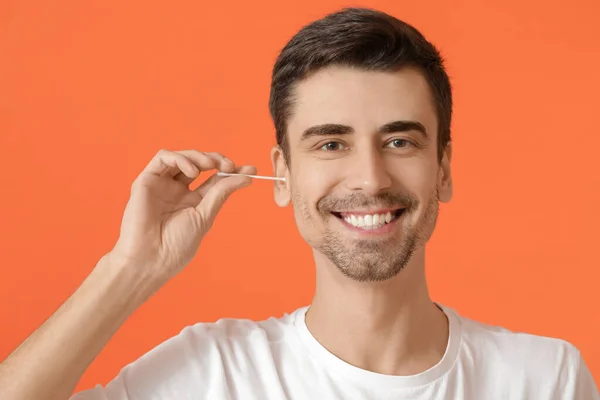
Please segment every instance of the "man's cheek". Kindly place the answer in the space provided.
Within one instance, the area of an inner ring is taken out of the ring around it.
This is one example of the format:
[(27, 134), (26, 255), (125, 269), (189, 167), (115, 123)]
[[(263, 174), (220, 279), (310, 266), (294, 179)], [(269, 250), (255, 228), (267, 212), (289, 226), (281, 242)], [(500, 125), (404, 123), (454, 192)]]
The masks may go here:
[(317, 163), (309, 165), (304, 165), (299, 172), (298, 180), (301, 187), (302, 192), (311, 193), (315, 193), (325, 191), (330, 187), (335, 180), (335, 172), (336, 172), (332, 166), (323, 165), (323, 163)]
[(397, 180), (402, 183), (406, 190), (419, 197), (419, 200), (423, 200), (423, 196), (428, 195), (437, 183), (437, 176), (433, 172), (426, 168), (412, 165), (408, 165), (398, 170), (401, 172), (397, 175)]

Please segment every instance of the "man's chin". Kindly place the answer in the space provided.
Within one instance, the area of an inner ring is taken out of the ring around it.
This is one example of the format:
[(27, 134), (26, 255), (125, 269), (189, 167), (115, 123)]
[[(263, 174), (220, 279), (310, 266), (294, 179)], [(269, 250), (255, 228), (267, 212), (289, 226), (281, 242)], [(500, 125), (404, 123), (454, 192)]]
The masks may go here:
[(378, 282), (387, 280), (392, 278), (399, 274), (405, 266), (409, 263), (416, 248), (415, 240), (406, 240), (398, 242), (397, 240), (378, 241), (368, 240), (361, 240), (345, 245), (329, 243), (329, 245), (323, 246), (320, 250), (342, 274), (349, 278), (359, 282)]
[(388, 265), (385, 265), (369, 262), (365, 264), (365, 263), (341, 266), (336, 264), (339, 271), (348, 278), (358, 282), (381, 282), (386, 281), (395, 277), (403, 270), (405, 264), (401, 263)]

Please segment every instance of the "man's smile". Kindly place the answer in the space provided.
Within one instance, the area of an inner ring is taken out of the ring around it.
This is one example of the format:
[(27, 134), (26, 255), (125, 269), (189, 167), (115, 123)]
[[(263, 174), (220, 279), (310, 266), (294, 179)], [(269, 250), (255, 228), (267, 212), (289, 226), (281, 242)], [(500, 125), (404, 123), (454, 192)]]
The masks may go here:
[(354, 231), (369, 234), (383, 234), (392, 232), (397, 222), (404, 213), (406, 208), (396, 208), (394, 209), (359, 210), (332, 212), (345, 226)]

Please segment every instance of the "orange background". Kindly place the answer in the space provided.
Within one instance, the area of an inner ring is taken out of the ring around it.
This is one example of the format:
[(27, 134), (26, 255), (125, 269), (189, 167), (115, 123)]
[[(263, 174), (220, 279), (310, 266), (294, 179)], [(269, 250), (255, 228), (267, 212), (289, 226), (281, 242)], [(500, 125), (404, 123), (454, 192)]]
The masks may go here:
[[(280, 48), (304, 24), (349, 3), (333, 1), (178, 2), (118, 1), (17, 1), (0, 1), (0, 338), (1, 360), (46, 319), (75, 289), (115, 241), (132, 180), (159, 148), (221, 151), (238, 163), (253, 163), (265, 174), (271, 173), (269, 151), (275, 137), (267, 106), (271, 68)], [(471, 318), (517, 330), (566, 339), (580, 348), (596, 380), (600, 381), (599, 255), (598, 238), (600, 194), (598, 112), (600, 85), (600, 4), (597, 0), (545, 1), (417, 1), (381, 0), (361, 4), (386, 11), (416, 26), (443, 51), (455, 89), (454, 158), (455, 199), (444, 207), (429, 249), (428, 276), (433, 298)], [(272, 183), (258, 180), (252, 187), (234, 195), (219, 216), (213, 230), (202, 245), (200, 256), (129, 319), (85, 374), (77, 390), (110, 381), (121, 368), (189, 324), (225, 317), (263, 318), (287, 312), (310, 302), (314, 285), (311, 251), (298, 235), (290, 210), (277, 209), (272, 199)]]

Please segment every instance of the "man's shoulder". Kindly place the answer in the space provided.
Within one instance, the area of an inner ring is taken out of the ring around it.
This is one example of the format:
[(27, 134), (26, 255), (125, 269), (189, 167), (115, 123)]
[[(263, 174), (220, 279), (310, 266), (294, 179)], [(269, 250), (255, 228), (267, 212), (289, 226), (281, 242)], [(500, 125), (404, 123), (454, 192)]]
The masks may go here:
[(489, 350), (497, 349), (503, 352), (513, 350), (523, 351), (523, 349), (529, 349), (533, 351), (546, 351), (550, 350), (570, 352), (577, 351), (576, 347), (566, 340), (560, 338), (518, 331), (509, 329), (503, 326), (489, 324), (465, 317), (461, 317), (462, 332), (464, 339), (472, 344), (477, 345), (489, 346)]
[(538, 375), (542, 378), (548, 378), (549, 374), (557, 376), (576, 374), (579, 366), (581, 356), (579, 350), (570, 342), (560, 338), (512, 330), (501, 326), (488, 324), (461, 316), (462, 344), (462, 351), (479, 366), (492, 364), (495, 370), (504, 369), (514, 371), (519, 371), (528, 375)]
[[(121, 373), (106, 387), (106, 392), (117, 393), (136, 393), (135, 398), (175, 398), (174, 394), (186, 395), (192, 393), (209, 398), (223, 398), (223, 396), (214, 396), (213, 390), (219, 390), (227, 387), (228, 383), (225, 379), (228, 375), (223, 371), (237, 371), (240, 365), (247, 365), (249, 358), (254, 360), (255, 364), (263, 366), (271, 361), (265, 359), (264, 354), (271, 354), (273, 349), (288, 338), (294, 319), (296, 311), (289, 314), (257, 321), (243, 318), (223, 318), (213, 322), (200, 322), (185, 327), (177, 334), (158, 345), (122, 369)], [(258, 378), (259, 368), (244, 371), (248, 382)], [(101, 388), (96, 388), (93, 392), (100, 396), (105, 390)]]
[(223, 318), (219, 319), (214, 322), (200, 322), (186, 327), (181, 331), (180, 335), (193, 337), (204, 340), (227, 341), (240, 341), (251, 340), (261, 338), (271, 342), (281, 340), (290, 330), (293, 325), (296, 314), (299, 310), (296, 310), (290, 313), (285, 313), (280, 316), (273, 316), (265, 319), (235, 318)]

